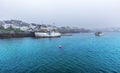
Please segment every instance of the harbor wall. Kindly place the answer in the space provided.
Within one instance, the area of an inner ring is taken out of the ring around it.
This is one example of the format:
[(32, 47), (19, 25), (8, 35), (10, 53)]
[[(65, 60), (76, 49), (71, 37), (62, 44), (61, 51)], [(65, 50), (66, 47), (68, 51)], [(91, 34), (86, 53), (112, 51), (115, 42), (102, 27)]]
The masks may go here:
[(27, 37), (34, 37), (34, 32), (12, 32), (10, 33), (0, 33), (0, 38), (14, 38)]

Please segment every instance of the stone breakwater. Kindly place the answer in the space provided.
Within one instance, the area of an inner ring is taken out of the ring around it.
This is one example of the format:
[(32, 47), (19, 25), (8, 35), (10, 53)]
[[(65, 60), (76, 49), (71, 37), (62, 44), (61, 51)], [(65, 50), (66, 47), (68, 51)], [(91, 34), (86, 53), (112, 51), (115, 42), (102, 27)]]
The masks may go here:
[(28, 37), (35, 37), (34, 32), (12, 32), (10, 33), (0, 33), (0, 38), (15, 38)]

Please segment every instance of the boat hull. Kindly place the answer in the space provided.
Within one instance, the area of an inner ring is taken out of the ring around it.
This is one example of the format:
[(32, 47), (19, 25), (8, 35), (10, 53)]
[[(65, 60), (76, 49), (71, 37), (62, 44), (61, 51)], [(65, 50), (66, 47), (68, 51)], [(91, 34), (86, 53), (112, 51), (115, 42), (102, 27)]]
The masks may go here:
[(37, 32), (35, 32), (35, 37), (38, 38), (49, 38), (60, 37), (62, 35), (59, 33), (50, 33), (52, 34), (47, 33)]

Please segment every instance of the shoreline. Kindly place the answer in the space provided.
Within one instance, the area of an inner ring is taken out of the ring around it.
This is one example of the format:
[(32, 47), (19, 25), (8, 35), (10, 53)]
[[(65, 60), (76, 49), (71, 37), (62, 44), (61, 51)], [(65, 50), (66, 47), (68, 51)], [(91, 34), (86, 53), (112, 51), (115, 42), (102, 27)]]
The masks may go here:
[(7, 33), (9, 32), (3, 32), (5, 33), (0, 33), (0, 39), (11, 38), (22, 38), (27, 37), (40, 38), (58, 38), (62, 36), (72, 36), (73, 33), (69, 34), (70, 33), (61, 34), (61, 36), (55, 37), (57, 36), (53, 37), (55, 36), (51, 37), (46, 37), (48, 36), (44, 37), (46, 36), (42, 37), (43, 36), (39, 37), (35, 37), (35, 32), (11, 32)]
[[(22, 38), (26, 37), (39, 38), (60, 38), (58, 37), (41, 37), (43, 36), (39, 37), (35, 37), (35, 32), (4, 32), (0, 33), (0, 39), (14, 38)], [(61, 36), (59, 37), (64, 36), (71, 36), (76, 33), (61, 33)]]
[(62, 36), (38, 36), (40, 37), (35, 36), (35, 32), (11, 32), (7, 33), (9, 32), (3, 32), (5, 33), (0, 33), (0, 39), (15, 38), (22, 38), (26, 37), (39, 38), (58, 38)]

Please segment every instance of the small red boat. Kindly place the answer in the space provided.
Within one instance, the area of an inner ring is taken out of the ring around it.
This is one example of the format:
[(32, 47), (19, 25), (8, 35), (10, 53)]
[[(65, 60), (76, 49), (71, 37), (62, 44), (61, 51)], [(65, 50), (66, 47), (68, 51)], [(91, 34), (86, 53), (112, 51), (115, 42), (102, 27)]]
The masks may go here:
[(62, 48), (62, 45), (57, 46), (60, 48)]

